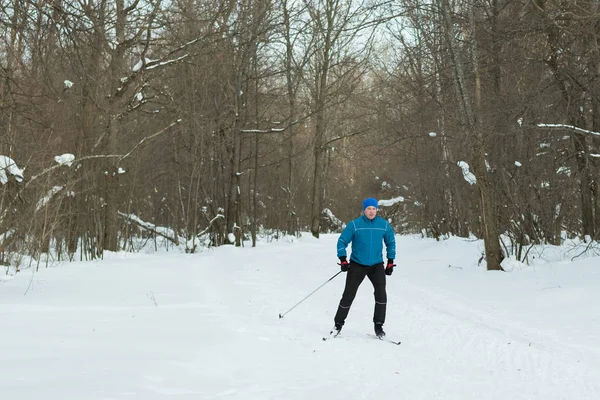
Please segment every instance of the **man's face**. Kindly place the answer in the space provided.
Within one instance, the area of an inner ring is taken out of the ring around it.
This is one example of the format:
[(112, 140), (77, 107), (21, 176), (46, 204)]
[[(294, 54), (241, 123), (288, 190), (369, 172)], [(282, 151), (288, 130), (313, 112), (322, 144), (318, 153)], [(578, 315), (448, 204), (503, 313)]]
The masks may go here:
[(368, 206), (364, 211), (366, 217), (371, 220), (375, 218), (377, 212), (377, 208), (373, 206)]

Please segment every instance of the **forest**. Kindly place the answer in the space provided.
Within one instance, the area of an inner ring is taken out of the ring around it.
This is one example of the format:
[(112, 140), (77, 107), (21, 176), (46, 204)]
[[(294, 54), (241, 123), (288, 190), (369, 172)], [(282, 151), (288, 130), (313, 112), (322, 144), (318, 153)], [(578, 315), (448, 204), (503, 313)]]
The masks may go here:
[(343, 223), (360, 215), (362, 198), (380, 199), (379, 215), (389, 219), (398, 234), (415, 233), (441, 240), (450, 236), (477, 237), (485, 243), (484, 259), (488, 270), (501, 270), (504, 257), (526, 261), (528, 248), (539, 243), (559, 245), (567, 238), (579, 238), (592, 245), (600, 238), (600, 2), (589, 0), (103, 0), (0, 0), (0, 264), (19, 266), (23, 259), (88, 260), (102, 257), (104, 251), (135, 251), (141, 241), (158, 239), (191, 252), (218, 245), (256, 245), (257, 235), (338, 232)]

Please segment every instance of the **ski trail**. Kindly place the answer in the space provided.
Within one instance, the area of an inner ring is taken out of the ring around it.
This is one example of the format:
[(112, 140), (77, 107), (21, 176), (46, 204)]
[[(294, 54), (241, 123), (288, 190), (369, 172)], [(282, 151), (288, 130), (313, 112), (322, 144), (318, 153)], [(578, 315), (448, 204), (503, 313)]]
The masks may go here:
[[(23, 275), (4, 283), (0, 295), (1, 340), (0, 365), (5, 365), (0, 380), (3, 397), (19, 400), (43, 397), (49, 400), (153, 399), (274, 399), (299, 400), (313, 399), (508, 400), (598, 400), (600, 392), (597, 376), (600, 370), (599, 332), (593, 323), (581, 323), (583, 316), (593, 320), (595, 292), (588, 287), (580, 293), (581, 280), (571, 282), (559, 274), (489, 274), (463, 260), (477, 260), (477, 248), (468, 243), (449, 244), (398, 237), (398, 267), (388, 281), (387, 338), (403, 342), (399, 347), (373, 338), (373, 289), (367, 279), (361, 286), (340, 337), (323, 341), (333, 325), (333, 317), (343, 290), (344, 274), (333, 280), (280, 320), (278, 316), (339, 271), (335, 254), (336, 235), (323, 235), (321, 239), (304, 238), (296, 243), (276, 243), (242, 249), (226, 246), (193, 256), (173, 254), (163, 257), (115, 257), (100, 264), (78, 264), (37, 273), (30, 291), (22, 296), (30, 281)], [(573, 312), (554, 315), (551, 311), (567, 303)], [(545, 290), (549, 279), (560, 280), (561, 289)], [(456, 245), (472, 253), (445, 253)], [(516, 301), (510, 301), (514, 289)]]
[(600, 362), (600, 353), (597, 347), (569, 343), (553, 337), (552, 332), (546, 332), (535, 327), (524, 325), (521, 321), (511, 320), (509, 316), (488, 313), (473, 303), (474, 299), (465, 298), (440, 291), (413, 285), (408, 281), (402, 285), (397, 297), (402, 299), (403, 311), (392, 308), (389, 319), (399, 319), (394, 324), (403, 335), (403, 346), (407, 343), (424, 350), (418, 356), (425, 357), (424, 362), (434, 367), (430, 374), (449, 374), (450, 381), (464, 379), (460, 373), (453, 376), (451, 371), (472, 370), (483, 371), (500, 390), (503, 381), (510, 378), (511, 384), (517, 383), (526, 390), (521, 397), (513, 394), (512, 399), (531, 398), (533, 392), (536, 399), (557, 399), (555, 387), (572, 388), (575, 392), (583, 390), (589, 394), (588, 399), (600, 398), (600, 386), (597, 382), (595, 368)]

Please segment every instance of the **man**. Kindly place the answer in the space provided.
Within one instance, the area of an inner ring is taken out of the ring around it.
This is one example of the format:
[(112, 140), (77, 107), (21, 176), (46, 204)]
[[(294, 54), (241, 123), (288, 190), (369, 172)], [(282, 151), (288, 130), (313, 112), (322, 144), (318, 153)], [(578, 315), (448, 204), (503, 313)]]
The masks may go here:
[[(340, 261), (341, 271), (347, 272), (345, 288), (334, 319), (335, 325), (330, 335), (336, 336), (340, 333), (358, 289), (364, 278), (368, 277), (374, 288), (375, 305), (373, 318), (375, 334), (381, 339), (386, 335), (382, 328), (385, 321), (387, 296), (386, 291), (386, 275), (391, 275), (395, 266), (394, 261), (396, 249), (394, 232), (391, 226), (385, 219), (376, 216), (378, 209), (378, 201), (373, 198), (366, 198), (363, 202), (363, 215), (349, 222), (338, 239), (337, 246), (337, 255)], [(386, 246), (387, 263), (385, 267), (383, 261), (383, 242)], [(351, 253), (349, 263), (347, 259), (346, 247), (351, 244)]]

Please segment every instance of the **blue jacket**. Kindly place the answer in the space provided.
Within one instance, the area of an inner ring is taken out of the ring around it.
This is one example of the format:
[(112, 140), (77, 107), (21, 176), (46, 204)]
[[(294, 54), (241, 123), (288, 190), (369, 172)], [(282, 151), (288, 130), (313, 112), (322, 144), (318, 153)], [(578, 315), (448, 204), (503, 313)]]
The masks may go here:
[(387, 259), (395, 259), (396, 254), (395, 237), (393, 229), (389, 223), (384, 219), (376, 216), (373, 220), (369, 220), (365, 215), (349, 222), (338, 239), (337, 246), (337, 257), (347, 256), (346, 249), (351, 242), (351, 254), (350, 261), (361, 264), (365, 266), (372, 266), (383, 262), (383, 242), (385, 242)]

